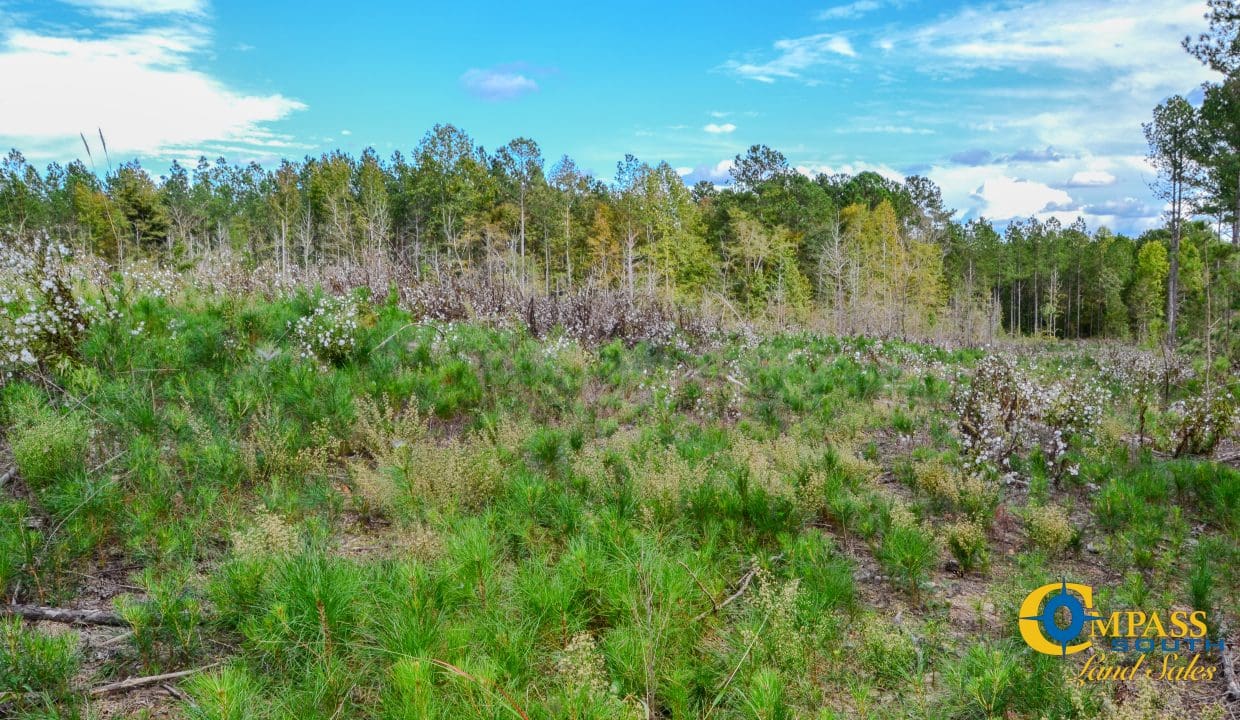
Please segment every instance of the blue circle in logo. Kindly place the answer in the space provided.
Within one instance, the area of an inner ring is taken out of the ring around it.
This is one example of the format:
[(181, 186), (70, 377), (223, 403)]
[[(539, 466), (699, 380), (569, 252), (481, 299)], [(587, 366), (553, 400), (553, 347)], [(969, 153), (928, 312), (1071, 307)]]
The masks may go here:
[[(1090, 617), (1081, 600), (1069, 592), (1064, 579), (1060, 592), (1049, 598), (1038, 615), (1021, 619), (1035, 620), (1040, 623), (1046, 636), (1060, 646), (1066, 656), (1066, 648), (1084, 629), (1086, 621)], [(1061, 627), (1056, 621), (1056, 613), (1061, 609), (1066, 610), (1069, 617), (1068, 625)]]

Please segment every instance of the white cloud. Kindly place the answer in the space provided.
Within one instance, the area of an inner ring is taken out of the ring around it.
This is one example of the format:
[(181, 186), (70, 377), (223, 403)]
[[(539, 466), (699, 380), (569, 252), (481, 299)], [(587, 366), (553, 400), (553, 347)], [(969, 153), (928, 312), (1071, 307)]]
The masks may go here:
[(834, 56), (852, 58), (858, 55), (847, 38), (838, 34), (822, 33), (803, 37), (779, 40), (772, 44), (777, 56), (765, 61), (758, 62), (733, 60), (724, 64), (724, 68), (743, 78), (772, 84), (777, 79), (800, 79), (804, 71), (824, 63)]
[(1151, 205), (1132, 197), (1125, 197), (1121, 199), (1112, 199), (1086, 206), (1085, 211), (1090, 214), (1124, 218), (1157, 218), (1160, 212), (1157, 206)]
[(880, 125), (866, 126), (851, 128), (837, 128), (836, 132), (840, 134), (866, 133), (905, 135), (933, 135), (936, 131), (926, 128), (920, 128), (908, 126), (885, 124)]
[(860, 161), (838, 164), (809, 161), (795, 164), (794, 170), (804, 176), (813, 178), (821, 174), (829, 175), (840, 174), (855, 175), (865, 172), (873, 172), (889, 180), (900, 183), (904, 182), (906, 178), (905, 174), (885, 164)]
[(734, 160), (729, 158), (720, 161), (714, 165), (704, 164), (692, 168), (682, 167), (677, 169), (677, 173), (683, 177), (686, 184), (692, 185), (697, 182), (705, 180), (719, 186), (731, 182), (730, 170), (734, 167)]
[(97, 15), (114, 18), (130, 18), (145, 15), (179, 14), (184, 15), (203, 15), (206, 11), (206, 0), (62, 0), (70, 4)]
[[(1012, 170), (1002, 165), (988, 164), (973, 166), (954, 164), (932, 167), (923, 173), (940, 187), (946, 205), (957, 210), (960, 217), (965, 219), (983, 216), (993, 220), (1005, 220), (1014, 217), (1027, 217), (1045, 208), (1049, 202), (1064, 204), (1068, 194), (1036, 179), (1030, 184), (1030, 179), (1018, 180), (1011, 175)], [(1039, 196), (1026, 201), (1011, 196), (1030, 189)], [(1051, 193), (1042, 192), (1043, 188)], [(1041, 168), (1030, 168), (1035, 171)]]
[[(101, 128), (113, 153), (151, 155), (179, 154), (212, 143), (227, 143), (257, 150), (291, 146), (290, 138), (272, 132), (267, 126), (306, 106), (280, 94), (251, 94), (228, 86), (192, 65), (192, 61), (208, 48), (209, 32), (199, 26), (173, 25), (92, 37), (52, 35), (17, 29), (0, 39), (0, 137), (6, 143), (29, 149), (32, 156), (60, 155), (80, 149), (79, 132), (91, 136)], [(108, 5), (138, 5), (116, 2)]]
[(1067, 183), (1068, 187), (1102, 187), (1111, 185), (1116, 182), (1116, 177), (1112, 174), (1104, 170), (1082, 170), (1074, 173)]
[(717, 123), (711, 123), (704, 126), (703, 130), (708, 133), (715, 134), (728, 134), (733, 132), (737, 129), (735, 124), (731, 123), (715, 124)]
[(966, 67), (1002, 68), (1015, 67), (1026, 68), (1032, 63), (1090, 72), (1103, 68), (1119, 69), (1126, 73), (1153, 72), (1166, 83), (1177, 86), (1184, 82), (1185, 71), (1200, 65), (1178, 45), (1184, 34), (1202, 26), (1206, 3), (1180, 0), (1044, 0), (1002, 7), (968, 8), (915, 31), (911, 42), (929, 54), (929, 58)]
[(485, 69), (472, 68), (461, 75), (461, 83), (468, 92), (485, 100), (494, 101), (510, 100), (538, 90), (539, 86), (536, 81), (511, 66), (500, 66), (495, 68)]
[(821, 11), (817, 17), (821, 20), (852, 19), (864, 15), (880, 8), (883, 4), (875, 0), (857, 0), (849, 3), (832, 7)]
[(1072, 207), (1073, 199), (1067, 192), (1036, 181), (1002, 176), (985, 180), (972, 195), (978, 204), (976, 209), (978, 215), (997, 220), (1007, 220), (1032, 216)]
[(968, 76), (978, 71), (1010, 71), (1039, 80), (1032, 88), (979, 87), (968, 90), (984, 98), (1003, 96), (1026, 103), (993, 103), (998, 109), (991, 117), (974, 120), (978, 127), (1019, 132), (1039, 143), (1079, 148), (1096, 146), (1099, 140), (1134, 137), (1140, 142), (1140, 123), (1147, 120), (1152, 106), (1170, 94), (1188, 92), (1214, 75), (1180, 47), (1180, 39), (1203, 29), (1206, 4), (1197, 0), (1042, 0), (1034, 2), (964, 9), (929, 24), (906, 32), (898, 45), (913, 54), (921, 71), (946, 77)]
[[(1144, 157), (1134, 155), (1066, 155), (1049, 148), (1042, 151), (1025, 150), (991, 157), (989, 161), (971, 165), (959, 163), (942, 164), (920, 171), (940, 186), (946, 206), (956, 209), (962, 219), (984, 216), (1001, 224), (1011, 219), (1033, 216), (1043, 220), (1054, 218), (1066, 223), (1083, 216), (1092, 228), (1104, 225), (1123, 232), (1139, 232), (1159, 224), (1159, 210), (1154, 204), (1133, 199), (1146, 188), (1153, 172)], [(1113, 200), (1119, 194), (1130, 195), (1119, 202)]]

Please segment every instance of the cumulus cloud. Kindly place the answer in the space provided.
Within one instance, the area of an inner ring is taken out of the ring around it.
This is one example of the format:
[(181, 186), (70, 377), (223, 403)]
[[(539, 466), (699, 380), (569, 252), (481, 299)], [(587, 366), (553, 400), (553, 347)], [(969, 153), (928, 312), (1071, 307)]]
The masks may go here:
[(1102, 187), (1111, 185), (1116, 182), (1116, 177), (1112, 174), (1104, 170), (1082, 170), (1074, 173), (1067, 183), (1067, 187)]
[(991, 164), (1020, 164), (1024, 165), (1056, 163), (1066, 158), (1052, 147), (1047, 147), (1043, 149), (1020, 149), (1010, 153), (1002, 154), (996, 154), (984, 148), (972, 148), (955, 153), (949, 156), (950, 161), (959, 165), (976, 166)]
[(1036, 181), (1002, 176), (985, 180), (972, 196), (977, 202), (977, 214), (995, 220), (1008, 220), (1033, 216), (1043, 213), (1058, 211), (1073, 207), (1073, 200), (1067, 192)]
[(943, 78), (966, 78), (985, 71), (1010, 71), (1034, 80), (1030, 87), (970, 88), (978, 97), (1007, 95), (1008, 102), (996, 104), (991, 116), (978, 121), (993, 129), (1032, 138), (1036, 142), (1069, 148), (1096, 147), (1100, 140), (1135, 136), (1139, 142), (1140, 124), (1147, 119), (1152, 106), (1168, 95), (1187, 92), (1215, 75), (1181, 49), (1179, 40), (1202, 29), (1205, 4), (1196, 0), (1036, 0), (1032, 2), (966, 7), (921, 26), (907, 29), (898, 37), (898, 47), (917, 59), (918, 70)]
[[(147, 155), (196, 154), (211, 142), (265, 156), (274, 149), (294, 146), (290, 137), (274, 133), (268, 125), (306, 107), (303, 103), (280, 94), (249, 93), (229, 86), (194, 65), (209, 50), (210, 34), (203, 27), (172, 20), (169, 24), (88, 35), (81, 32), (63, 35), (14, 28), (0, 39), (0, 136), (6, 144), (27, 148), (34, 157), (45, 155), (61, 156), (80, 146), (78, 135), (101, 129), (114, 153)], [(187, 14), (200, 7), (196, 3), (161, 0), (149, 6)], [(148, 4), (101, 0), (90, 5), (115, 10)]]
[(1176, 87), (1185, 81), (1183, 70), (1199, 65), (1178, 46), (1183, 33), (1200, 26), (1205, 9), (1204, 3), (1169, 0), (1044, 0), (1005, 6), (967, 7), (915, 31), (911, 41), (939, 62), (963, 68), (1028, 68), (1031, 63), (1089, 72), (1105, 67), (1122, 71), (1124, 77), (1133, 78), (1145, 72), (1145, 78), (1134, 83), (1163, 83)]
[(499, 101), (512, 100), (540, 89), (536, 81), (519, 70), (517, 66), (505, 65), (486, 69), (473, 68), (466, 71), (460, 78), (462, 86), (471, 94), (488, 101)]
[(706, 181), (716, 185), (724, 185), (731, 182), (730, 172), (734, 165), (734, 159), (725, 159), (713, 164), (702, 164), (691, 168), (685, 167), (677, 168), (677, 172), (687, 184), (692, 185), (701, 181)]
[(722, 124), (710, 123), (703, 127), (705, 132), (713, 134), (730, 134), (736, 130), (736, 125), (732, 123), (724, 123)]
[(857, 54), (849, 40), (840, 34), (821, 33), (804, 37), (777, 40), (773, 45), (774, 56), (764, 60), (739, 61), (733, 60), (724, 64), (723, 68), (740, 77), (766, 83), (772, 83), (779, 79), (801, 79), (805, 71), (825, 63), (834, 57), (854, 58)]

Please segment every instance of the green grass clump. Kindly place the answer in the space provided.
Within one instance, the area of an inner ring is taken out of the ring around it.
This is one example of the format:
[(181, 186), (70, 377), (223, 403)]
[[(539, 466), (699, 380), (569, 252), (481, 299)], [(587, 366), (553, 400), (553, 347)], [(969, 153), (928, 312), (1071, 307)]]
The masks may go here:
[(0, 622), (0, 702), (17, 701), (19, 705), (29, 705), (36, 701), (30, 695), (38, 696), (39, 700), (63, 701), (68, 699), (71, 691), (71, 683), (81, 664), (77, 635), (73, 633), (50, 635), (23, 626), (22, 621), (15, 618), (2, 618)]
[(919, 595), (922, 586), (938, 558), (938, 546), (935, 539), (927, 529), (919, 525), (910, 517), (898, 515), (892, 519), (888, 529), (883, 535), (879, 549), (878, 556), (887, 572), (896, 578), (903, 588), (915, 596)]
[(55, 481), (84, 472), (89, 444), (90, 427), (80, 412), (61, 410), (50, 406), (34, 391), (11, 393), (4, 413), (12, 420), (6, 435), (16, 464), (23, 478), (34, 488), (42, 488)]

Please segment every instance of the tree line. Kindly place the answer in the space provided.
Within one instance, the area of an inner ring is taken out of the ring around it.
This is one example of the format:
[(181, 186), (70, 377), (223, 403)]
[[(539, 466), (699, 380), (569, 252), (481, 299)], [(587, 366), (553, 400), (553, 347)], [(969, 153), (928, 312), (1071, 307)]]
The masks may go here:
[(19, 241), (39, 233), (122, 267), (139, 256), (176, 264), (224, 250), (287, 273), (318, 264), (376, 258), (405, 265), (427, 280), (466, 272), (550, 294), (586, 286), (727, 304), (739, 313), (794, 317), (817, 316), (837, 331), (901, 336), (951, 332), (971, 338), (1010, 334), (1181, 341), (1221, 333), (1229, 345), (1236, 336), (1237, 264), (1240, 252), (1240, 48), (1235, 1), (1210, 0), (1210, 31), (1183, 44), (1225, 78), (1204, 88), (1200, 108), (1177, 96), (1159, 105), (1145, 131), (1168, 210), (1166, 226), (1135, 237), (1035, 217), (1008, 223), (1001, 231), (985, 219), (957, 222), (933, 182), (917, 175), (898, 182), (870, 172), (808, 176), (792, 170), (782, 153), (760, 144), (735, 157), (726, 186), (701, 181), (690, 188), (667, 162), (651, 165), (628, 154), (607, 182), (584, 172), (568, 156), (549, 163), (535, 141), (520, 137), (490, 152), (454, 125), (436, 125), (411, 151), (382, 158), (371, 148), (356, 158), (338, 150), (270, 167), (201, 158), (193, 169), (177, 163), (156, 179), (135, 160), (100, 174), (80, 160), (39, 171), (14, 149), (0, 164), (0, 228)]
[(398, 152), (385, 160), (369, 149), (356, 158), (337, 151), (269, 168), (202, 159), (192, 171), (176, 163), (158, 179), (133, 160), (99, 176), (80, 160), (39, 171), (14, 150), (0, 163), (0, 226), (19, 239), (38, 233), (121, 266), (141, 256), (179, 264), (225, 248), (255, 263), (271, 263), (281, 271), (375, 255), (413, 267), (424, 278), (470, 271), (552, 294), (585, 285), (683, 299), (720, 298), (742, 313), (819, 314), (838, 331), (910, 336), (946, 325), (970, 337), (999, 331), (1067, 337), (1152, 338), (1166, 328), (1170, 264), (1177, 262), (1177, 308), (1185, 308), (1187, 338), (1200, 329), (1190, 324), (1206, 290), (1234, 266), (1236, 251), (1206, 222), (1182, 222), (1135, 237), (1033, 218), (1009, 223), (1002, 232), (984, 218), (957, 223), (932, 181), (915, 175), (900, 183), (871, 172), (809, 176), (793, 171), (779, 152), (759, 145), (736, 157), (728, 187), (700, 182), (690, 188), (668, 163), (652, 165), (626, 155), (611, 183), (585, 174), (566, 156), (548, 166), (535, 142), (520, 138), (490, 153), (455, 126), (434, 127), (408, 157)]

